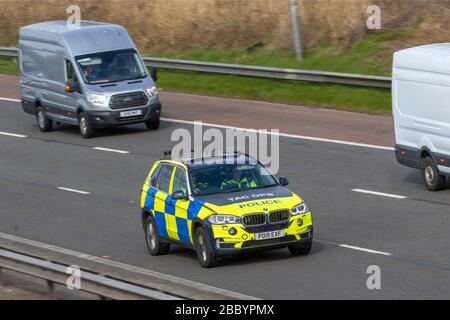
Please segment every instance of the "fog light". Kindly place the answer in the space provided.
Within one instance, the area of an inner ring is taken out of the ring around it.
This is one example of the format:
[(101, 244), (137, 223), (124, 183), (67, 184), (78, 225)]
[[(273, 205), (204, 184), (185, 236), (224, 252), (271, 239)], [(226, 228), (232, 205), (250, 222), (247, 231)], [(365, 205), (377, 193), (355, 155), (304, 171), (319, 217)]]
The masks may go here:
[(303, 220), (302, 219), (298, 219), (297, 221), (297, 225), (300, 226), (304, 225), (303, 224)]
[(229, 230), (229, 234), (232, 235), (236, 235), (237, 231), (235, 228), (230, 228)]

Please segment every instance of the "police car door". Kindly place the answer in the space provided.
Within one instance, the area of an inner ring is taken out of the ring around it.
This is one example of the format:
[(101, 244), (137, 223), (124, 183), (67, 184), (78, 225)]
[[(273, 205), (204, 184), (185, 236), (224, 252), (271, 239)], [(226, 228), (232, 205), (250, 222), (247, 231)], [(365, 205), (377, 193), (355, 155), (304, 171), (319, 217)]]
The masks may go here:
[[(185, 243), (191, 243), (190, 234), (192, 220), (189, 220), (188, 215), (188, 209), (190, 202), (187, 198), (185, 199), (172, 200), (173, 210), (174, 215), (171, 219), (170, 226), (172, 228), (169, 233), (173, 234), (174, 238)], [(176, 167), (173, 173), (172, 181), (171, 186), (171, 193), (179, 191), (183, 191), (186, 196), (188, 195), (188, 189), (186, 179), (186, 173), (184, 169), (180, 167)]]
[(171, 180), (172, 174), (174, 170), (174, 166), (169, 164), (163, 164), (161, 171), (158, 178), (158, 190), (155, 195), (154, 208), (154, 213), (156, 218), (156, 222), (159, 234), (164, 237), (168, 237), (171, 238), (169, 222), (168, 216), (171, 216), (171, 211), (168, 205), (170, 200), (169, 191)]

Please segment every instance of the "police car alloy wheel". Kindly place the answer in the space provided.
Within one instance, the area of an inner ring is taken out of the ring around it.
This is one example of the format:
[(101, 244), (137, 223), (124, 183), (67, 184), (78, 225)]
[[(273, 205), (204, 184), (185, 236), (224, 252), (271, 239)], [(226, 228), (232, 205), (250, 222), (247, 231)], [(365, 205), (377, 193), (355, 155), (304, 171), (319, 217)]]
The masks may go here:
[(36, 111), (36, 114), (38, 125), (41, 131), (44, 132), (50, 131), (52, 128), (52, 120), (48, 119), (46, 115), (44, 110), (40, 107), (38, 107)]
[(443, 190), (446, 185), (446, 180), (445, 176), (440, 175), (438, 170), (431, 157), (427, 157), (421, 160), (421, 172), (426, 186), (428, 190), (432, 191), (436, 191)]
[(202, 267), (209, 268), (207, 267), (212, 267), (216, 266), (218, 262), (217, 261), (212, 252), (206, 233), (203, 228), (199, 227), (197, 230), (196, 235), (196, 250), (198, 259)]
[(150, 215), (147, 220), (145, 231), (146, 244), (151, 255), (160, 255), (168, 253), (170, 246), (171, 245), (167, 244), (161, 243), (158, 232), (156, 224), (154, 218)]

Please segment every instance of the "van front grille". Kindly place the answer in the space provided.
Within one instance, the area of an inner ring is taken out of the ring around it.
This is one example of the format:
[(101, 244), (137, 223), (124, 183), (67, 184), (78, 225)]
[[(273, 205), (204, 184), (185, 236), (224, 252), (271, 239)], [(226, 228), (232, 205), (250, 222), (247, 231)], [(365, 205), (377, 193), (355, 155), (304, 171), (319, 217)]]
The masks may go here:
[(257, 214), (252, 214), (244, 216), (243, 219), (244, 224), (248, 226), (258, 225), (265, 224), (266, 220), (266, 214), (262, 213), (255, 213)]
[(273, 211), (269, 213), (269, 219), (270, 223), (274, 223), (283, 222), (288, 220), (290, 216), (289, 210), (276, 210), (278, 211)]
[(137, 107), (146, 105), (148, 101), (148, 99), (145, 93), (143, 92), (129, 92), (131, 93), (118, 94), (111, 97), (109, 105), (111, 109), (117, 109)]

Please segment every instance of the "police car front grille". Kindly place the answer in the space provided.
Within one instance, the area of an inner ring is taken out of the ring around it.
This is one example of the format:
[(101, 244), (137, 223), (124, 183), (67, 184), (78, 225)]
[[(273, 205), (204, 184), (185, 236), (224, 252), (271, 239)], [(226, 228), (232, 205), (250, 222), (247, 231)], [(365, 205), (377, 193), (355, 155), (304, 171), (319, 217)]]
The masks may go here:
[(111, 97), (109, 105), (111, 109), (118, 109), (135, 107), (142, 106), (146, 105), (148, 101), (146, 94), (143, 92), (129, 92), (131, 93), (118, 94)]
[(247, 215), (243, 217), (243, 221), (245, 225), (250, 226), (265, 224), (266, 222), (266, 214), (262, 213), (255, 213), (257, 214), (253, 214)]
[(269, 213), (269, 220), (271, 223), (275, 223), (287, 221), (289, 219), (290, 215), (289, 210), (276, 210), (278, 211), (273, 211)]

